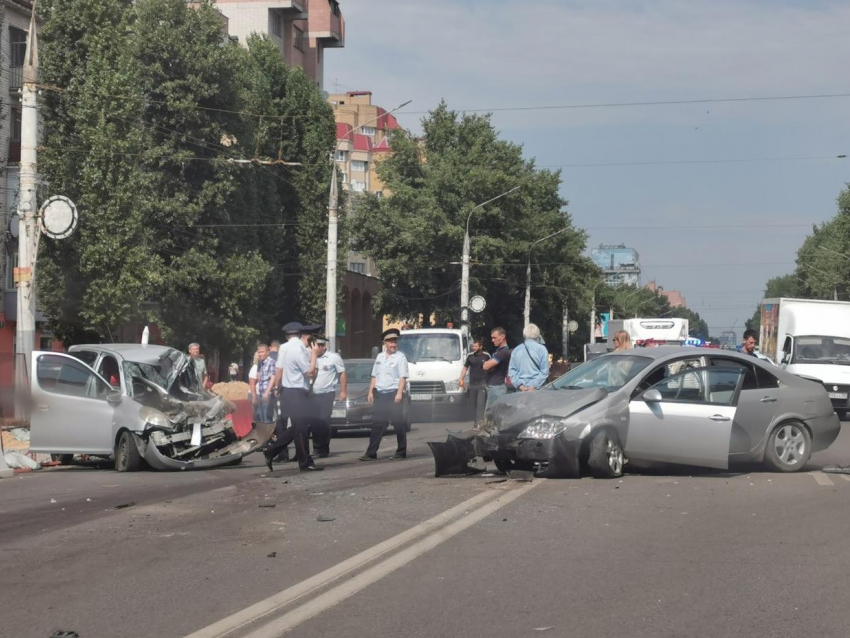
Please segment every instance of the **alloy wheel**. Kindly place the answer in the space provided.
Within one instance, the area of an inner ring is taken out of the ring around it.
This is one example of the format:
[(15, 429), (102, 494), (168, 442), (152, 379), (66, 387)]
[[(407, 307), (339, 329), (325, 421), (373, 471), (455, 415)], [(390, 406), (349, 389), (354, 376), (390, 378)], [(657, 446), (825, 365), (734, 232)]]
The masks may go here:
[(624, 455), (621, 447), (609, 437), (606, 442), (606, 453), (609, 467), (614, 475), (618, 475), (622, 473), (624, 464)]
[(792, 466), (796, 465), (805, 459), (807, 451), (806, 446), (806, 439), (799, 426), (793, 425), (785, 425), (778, 430), (774, 438), (774, 448), (776, 455), (782, 463), (788, 466)]

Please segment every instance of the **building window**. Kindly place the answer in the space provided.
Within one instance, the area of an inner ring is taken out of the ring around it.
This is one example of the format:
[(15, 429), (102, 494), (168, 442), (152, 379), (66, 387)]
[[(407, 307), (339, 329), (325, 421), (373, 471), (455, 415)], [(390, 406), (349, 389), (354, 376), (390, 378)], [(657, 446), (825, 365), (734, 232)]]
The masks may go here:
[(293, 30), (293, 44), (294, 48), (298, 50), (303, 52), (305, 49), (305, 38), (304, 31), (294, 25)]
[(362, 133), (367, 136), (372, 136), (376, 135), (377, 131), (378, 130), (374, 127), (370, 126), (366, 126), (362, 127)]
[(272, 34), (280, 39), (282, 34), (281, 27), (281, 22), (279, 16), (275, 13), (271, 13), (270, 16)]
[(18, 253), (16, 249), (12, 252), (7, 253), (6, 262), (7, 269), (6, 270), (6, 279), (5, 286), (7, 290), (14, 290), (16, 286), (14, 280), (14, 269), (18, 267)]
[(351, 183), (351, 187), (353, 191), (358, 192), (362, 192), (366, 190), (366, 183), (362, 181), (353, 180)]
[(366, 172), (368, 169), (368, 162), (359, 160), (351, 160), (351, 170), (359, 172)]
[(356, 273), (365, 274), (365, 263), (361, 262), (349, 262), (349, 270)]
[(341, 179), (342, 184), (347, 184), (348, 182), (348, 176), (346, 172), (344, 171), (340, 171)]
[(337, 150), (336, 153), (335, 157), (336, 161), (341, 162), (346, 162), (347, 160), (347, 151), (341, 150)]
[(375, 194), (376, 198), (380, 199), (383, 198), (383, 191), (381, 190), (382, 191), (377, 191), (373, 194)]
[(8, 155), (8, 161), (12, 163), (16, 163), (20, 162), (21, 143), (21, 111), (13, 109), (11, 113), (10, 132)]

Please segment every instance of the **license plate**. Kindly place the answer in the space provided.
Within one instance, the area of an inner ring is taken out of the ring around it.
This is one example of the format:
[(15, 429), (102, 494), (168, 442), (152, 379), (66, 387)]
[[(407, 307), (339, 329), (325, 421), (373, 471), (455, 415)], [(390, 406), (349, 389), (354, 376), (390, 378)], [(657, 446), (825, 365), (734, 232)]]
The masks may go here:
[(346, 410), (344, 409), (339, 409), (337, 410), (332, 410), (332, 418), (336, 418), (341, 419), (346, 418), (347, 414)]
[(414, 401), (428, 401), (432, 399), (432, 394), (411, 394), (411, 400)]
[(832, 399), (846, 400), (848, 397), (848, 393), (844, 392), (830, 392), (829, 394), (829, 398)]

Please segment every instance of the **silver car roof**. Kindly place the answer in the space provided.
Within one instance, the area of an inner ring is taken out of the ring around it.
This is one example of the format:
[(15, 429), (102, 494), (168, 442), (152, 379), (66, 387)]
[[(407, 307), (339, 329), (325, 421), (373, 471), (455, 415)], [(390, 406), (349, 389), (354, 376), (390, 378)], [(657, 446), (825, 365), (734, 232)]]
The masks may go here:
[(160, 361), (161, 357), (176, 350), (168, 346), (149, 344), (126, 343), (124, 344), (118, 343), (116, 344), (82, 344), (71, 346), (68, 352), (76, 352), (81, 350), (85, 350), (116, 355), (125, 360), (139, 363), (156, 364)]

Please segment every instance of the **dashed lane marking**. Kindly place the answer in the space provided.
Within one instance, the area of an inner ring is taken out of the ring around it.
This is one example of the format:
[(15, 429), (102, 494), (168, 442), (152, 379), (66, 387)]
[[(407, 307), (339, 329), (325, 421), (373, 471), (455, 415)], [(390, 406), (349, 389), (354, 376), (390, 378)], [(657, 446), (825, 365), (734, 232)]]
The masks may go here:
[(816, 471), (811, 473), (817, 483), (822, 486), (834, 486), (834, 483), (829, 476), (824, 473), (820, 471)]
[[(482, 506), (494, 502), (504, 501), (505, 492), (487, 491), (479, 494), (413, 527), (297, 584), (191, 634), (185, 638), (220, 638), (253, 623), (310, 594), (385, 556), (411, 541), (423, 536), (429, 538), (436, 531), (451, 523), (455, 519), (459, 517), (461, 521), (468, 520), (470, 512), (478, 512)], [(517, 490), (518, 494), (528, 490)]]

